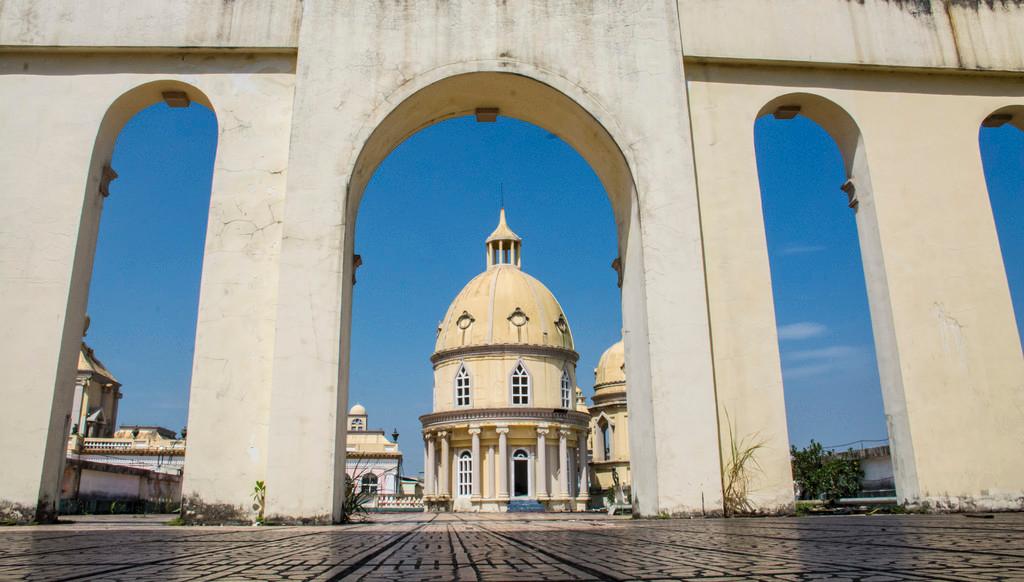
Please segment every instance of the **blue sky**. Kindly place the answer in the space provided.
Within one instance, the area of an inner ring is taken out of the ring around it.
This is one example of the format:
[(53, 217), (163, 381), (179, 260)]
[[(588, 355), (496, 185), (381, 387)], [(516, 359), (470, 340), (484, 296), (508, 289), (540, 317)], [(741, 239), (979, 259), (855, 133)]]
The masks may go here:
[[(432, 373), (429, 361), (437, 322), (463, 284), (484, 268), (483, 240), (495, 225), (502, 186), (510, 224), (524, 239), (523, 267), (553, 290), (570, 319), (580, 356), (578, 379), (586, 395), (592, 393), (592, 370), (602, 351), (620, 336), (619, 296), (610, 262), (617, 255), (611, 207), (593, 171), (571, 147), (541, 128), (509, 119), (481, 125), (466, 117), (432, 126), (409, 138), (384, 161), (368, 187), (359, 213), (356, 250), (364, 258), (355, 291), (350, 402), (367, 406), (372, 427), (399, 430), (410, 474), (422, 468), (418, 416), (430, 410)], [(103, 213), (89, 305), (92, 323), (87, 340), (124, 385), (119, 420), (122, 424), (158, 424), (177, 430), (185, 425), (201, 264), (216, 136), (215, 116), (202, 106), (173, 110), (160, 103), (132, 118), (118, 139), (113, 165), (119, 174)], [(886, 436), (854, 217), (838, 188), (844, 178), (837, 149), (825, 133), (807, 119), (782, 122), (765, 117), (754, 127), (780, 340), (790, 439), (799, 446), (813, 438), (828, 445)], [(1024, 134), (1009, 125), (981, 131), (981, 149), (1020, 329), (1024, 305)]]

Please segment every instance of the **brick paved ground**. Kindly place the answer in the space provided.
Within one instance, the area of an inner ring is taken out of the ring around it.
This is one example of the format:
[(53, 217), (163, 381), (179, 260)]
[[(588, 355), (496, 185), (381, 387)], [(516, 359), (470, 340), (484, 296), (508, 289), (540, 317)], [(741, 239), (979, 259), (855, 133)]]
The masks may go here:
[(405, 514), (375, 517), (373, 522), (341, 527), (188, 528), (162, 526), (158, 520), (127, 517), (95, 518), (69, 525), (0, 528), (0, 580), (633, 580), (637, 579), (772, 580), (1024, 580), (1024, 514), (999, 514), (993, 519), (974, 519), (962, 516), (879, 516), (712, 520), (635, 520), (579, 515), (461, 515)]

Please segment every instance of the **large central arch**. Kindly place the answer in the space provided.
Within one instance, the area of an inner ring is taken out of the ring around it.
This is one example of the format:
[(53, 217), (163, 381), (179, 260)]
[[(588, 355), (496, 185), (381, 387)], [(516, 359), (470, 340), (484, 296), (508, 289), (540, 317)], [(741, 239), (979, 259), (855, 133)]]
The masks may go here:
[[(319, 458), (331, 469), (314, 477), (332, 483), (332, 519), (339, 519), (344, 467), (344, 412), (347, 408), (355, 230), (356, 220), (363, 193), (378, 165), (403, 141), (424, 127), (455, 117), (473, 115), (481, 108), (543, 127), (568, 143), (589, 163), (601, 181), (611, 201), (618, 238), (618, 269), (622, 289), (623, 325), (627, 351), (631, 415), (634, 419), (631, 440), (637, 499), (650, 504), (649, 513), (657, 513), (658, 462), (654, 444), (651, 368), (647, 328), (639, 198), (630, 154), (616, 137), (617, 123), (600, 104), (589, 99), (585, 91), (556, 75), (506, 61), (439, 68), (404, 83), (391, 95), (377, 103), (370, 118), (363, 123), (357, 142), (362, 146), (347, 172), (349, 179), (339, 205), (344, 212), (340, 273), (340, 336), (337, 393), (331, 407), (333, 412), (331, 453), (321, 447)], [(300, 432), (286, 406), (271, 406), (268, 479), (280, 496), (271, 495), (267, 502), (272, 512), (285, 518), (308, 512), (297, 504), (295, 492), (309, 486), (310, 478), (307, 461), (294, 458), (295, 434)], [(713, 475), (718, 475), (718, 444), (700, 447), (700, 452), (686, 457), (687, 462), (710, 467)], [(711, 507), (719, 506), (720, 483), (716, 483), (706, 503)], [(709, 408), (711, 422), (706, 422), (709, 434), (714, 434), (713, 408)], [(310, 439), (301, 443), (304, 450), (318, 448)], [(676, 441), (676, 449), (688, 449), (690, 445)], [(274, 398), (279, 398), (276, 381)]]

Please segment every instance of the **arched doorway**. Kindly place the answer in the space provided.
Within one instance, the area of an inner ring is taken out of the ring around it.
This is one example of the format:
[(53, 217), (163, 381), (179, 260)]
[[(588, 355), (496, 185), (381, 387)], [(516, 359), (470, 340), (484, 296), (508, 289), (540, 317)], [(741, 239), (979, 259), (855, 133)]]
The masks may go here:
[(529, 464), (530, 457), (526, 450), (521, 449), (517, 449), (512, 456), (512, 477), (513, 485), (512, 489), (513, 497), (520, 498), (527, 498), (531, 496), (530, 462)]

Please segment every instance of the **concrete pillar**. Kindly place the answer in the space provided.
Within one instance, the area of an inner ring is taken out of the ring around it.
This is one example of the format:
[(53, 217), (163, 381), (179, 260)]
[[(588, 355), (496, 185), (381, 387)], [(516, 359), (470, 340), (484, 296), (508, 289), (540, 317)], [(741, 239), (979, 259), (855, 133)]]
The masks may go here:
[(589, 497), (589, 469), (587, 453), (587, 430), (582, 430), (577, 433), (577, 441), (578, 464), (580, 474), (579, 477), (579, 489), (577, 497), (585, 499)]
[(472, 500), (479, 501), (481, 497), (482, 487), (481, 477), (482, 475), (482, 461), (480, 453), (480, 438), (481, 428), (478, 426), (472, 426), (468, 429), (472, 439), (472, 481), (471, 496)]
[(568, 437), (571, 431), (567, 428), (561, 428), (559, 431), (559, 497), (566, 498), (570, 498), (569, 452), (568, 454)]
[(494, 499), (496, 496), (496, 489), (497, 481), (495, 457), (495, 449), (494, 445), (489, 445), (487, 452), (487, 474), (489, 482), (489, 486), (484, 494), (487, 499)]
[(509, 461), (507, 435), (509, 430), (508, 426), (503, 426), (499, 425), (496, 429), (499, 441), (497, 465), (497, 497), (500, 501), (509, 499), (509, 484), (508, 471)]
[(537, 499), (546, 499), (549, 497), (548, 488), (549, 480), (548, 473), (546, 449), (547, 449), (546, 436), (549, 431), (545, 424), (537, 428), (537, 446), (535, 476), (535, 491)]
[(1019, 456), (1024, 437), (1022, 381), (1024, 360), (978, 148), (979, 122), (992, 108), (983, 98), (926, 95), (888, 100), (878, 94), (879, 105), (855, 116), (864, 134), (873, 136), (869, 144), (859, 144), (853, 161), (852, 175), (858, 201), (857, 220), (899, 499), (933, 509), (1021, 510), (1024, 506), (1024, 463), (1005, 461)]
[(440, 488), (439, 495), (447, 497), (451, 497), (452, 493), (450, 489), (451, 472), (450, 463), (450, 452), (449, 433), (446, 431), (440, 431), (438, 435), (440, 439), (441, 445), (440, 478)]
[(432, 496), (436, 495), (435, 467), (435, 455), (434, 438), (431, 433), (425, 433), (424, 437), (426, 450), (425, 455), (424, 474), (425, 496)]

